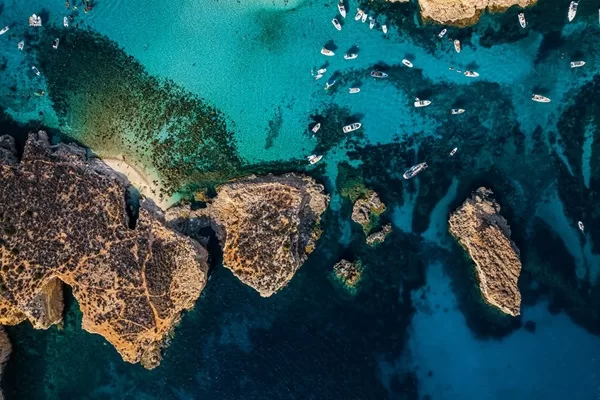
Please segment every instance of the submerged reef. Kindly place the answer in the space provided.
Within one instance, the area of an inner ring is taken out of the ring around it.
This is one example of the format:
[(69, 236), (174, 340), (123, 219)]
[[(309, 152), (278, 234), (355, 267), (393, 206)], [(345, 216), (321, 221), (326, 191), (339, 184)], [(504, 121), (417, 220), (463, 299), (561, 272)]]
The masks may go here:
[(368, 191), (364, 196), (356, 200), (353, 207), (352, 214), (352, 220), (361, 225), (365, 234), (369, 234), (372, 229), (376, 228), (379, 224), (379, 217), (386, 209), (385, 204), (380, 199), (376, 191)]
[(363, 265), (360, 261), (353, 262), (343, 259), (333, 266), (333, 275), (337, 281), (339, 281), (351, 294), (355, 294), (357, 290), (357, 287), (361, 280), (362, 279)]
[(230, 270), (244, 283), (252, 287), (264, 297), (270, 296), (285, 286), (313, 250), (316, 242), (320, 235), (319, 221), (329, 202), (329, 196), (323, 193), (324, 187), (308, 177), (292, 174), (279, 176), (269, 175), (261, 177), (251, 176), (222, 185), (217, 188), (217, 195), (206, 208), (193, 211), (178, 207), (170, 209), (166, 215), (169, 225), (187, 234), (192, 234), (203, 226), (210, 224), (223, 248), (223, 265)]
[(87, 160), (85, 150), (75, 145), (60, 144), (51, 147), (45, 132), (30, 135), (19, 163), (0, 161), (0, 277), (1, 321), (16, 323), (26, 317), (36, 328), (44, 328), (61, 321), (63, 304), (62, 283), (70, 285), (83, 315), (82, 327), (87, 331), (100, 334), (114, 346), (126, 362), (141, 363), (149, 369), (159, 364), (161, 350), (184, 310), (191, 309), (207, 281), (207, 252), (196, 242), (165, 227), (156, 213), (154, 203), (142, 201), (135, 227), (130, 225), (127, 217), (125, 195), (128, 185), (97, 159)]
[[(0, 326), (0, 381), (2, 378), (3, 372), (6, 365), (10, 357), (12, 351), (12, 347), (10, 341), (6, 332), (3, 326)], [(0, 390), (0, 400), (4, 400), (3, 394)]]
[(419, 4), (423, 20), (428, 21), (435, 21), (444, 24), (462, 27), (472, 25), (478, 22), (480, 17), (485, 10), (496, 12), (503, 11), (514, 5), (525, 7), (535, 4), (537, 0), (419, 0)]
[(517, 317), (520, 313), (521, 296), (517, 285), (521, 269), (518, 249), (510, 239), (510, 228), (506, 220), (499, 213), (500, 207), (494, 199), (491, 190), (481, 187), (474, 192), (462, 205), (449, 216), (449, 231), (469, 254), (475, 265), (480, 289), (485, 300), (505, 313)]

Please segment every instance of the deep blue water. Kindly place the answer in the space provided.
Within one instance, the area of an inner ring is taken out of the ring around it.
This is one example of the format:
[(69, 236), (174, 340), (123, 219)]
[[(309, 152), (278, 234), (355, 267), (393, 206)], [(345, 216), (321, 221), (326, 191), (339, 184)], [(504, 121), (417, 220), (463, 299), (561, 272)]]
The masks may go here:
[[(0, 37), (0, 131), (23, 138), (28, 129), (48, 128), (57, 140), (76, 140), (102, 155), (126, 154), (153, 174), (171, 173), (173, 184), (204, 185), (249, 172), (305, 171), (325, 184), (333, 203), (324, 217), (324, 233), (312, 255), (284, 290), (264, 300), (216, 262), (207, 286), (193, 311), (185, 314), (160, 367), (152, 371), (125, 363), (103, 338), (83, 332), (77, 304), (69, 297), (64, 330), (35, 331), (26, 324), (8, 329), (14, 350), (1, 384), (7, 399), (426, 399), (600, 399), (600, 215), (597, 211), (600, 177), (598, 123), (600, 116), (600, 65), (598, 3), (582, 0), (575, 21), (567, 23), (568, 0), (543, 0), (527, 11), (528, 29), (519, 28), (516, 9), (483, 17), (477, 25), (463, 29), (449, 28), (447, 39), (436, 39), (441, 27), (420, 24), (415, 3), (370, 6), (391, 29), (387, 36), (353, 20), (354, 2), (340, 33), (332, 27), (336, 2), (298, 0), (286, 3), (183, 0), (179, 2), (98, 0), (90, 13), (67, 11), (62, 2), (8, 0), (0, 3), (0, 27), (10, 25), (9, 33)], [(481, 184), (494, 189), (524, 262), (519, 284), (523, 297), (522, 317), (506, 318), (482, 302), (470, 261), (447, 233), (446, 216)], [(368, 248), (359, 227), (350, 222), (351, 205), (338, 194), (357, 180), (378, 191), (389, 209), (382, 217), (395, 228), (382, 247)], [(356, 296), (350, 296), (329, 277), (333, 266), (341, 257), (362, 260), (366, 271)], [(409, 166), (427, 160), (429, 168), (412, 181), (400, 177)], [(364, 128), (349, 137), (339, 134), (342, 124), (360, 120)], [(35, 30), (25, 25), (32, 12), (43, 15), (44, 28)], [(322, 162), (309, 169), (302, 158), (314, 152), (325, 155)], [(367, 77), (374, 65), (391, 75), (380, 82)], [(326, 78), (316, 82), (309, 72), (327, 63)], [(448, 68), (476, 70), (481, 76), (472, 80)], [(428, 108), (415, 109), (412, 103), (415, 96), (433, 101)], [(359, 58), (347, 62), (340, 55), (358, 45)], [(531, 102), (532, 92), (551, 97), (549, 105)], [(316, 120), (324, 124), (316, 139), (306, 129)], [(326, 60), (318, 52), (327, 43), (337, 55)], [(457, 55), (448, 37), (461, 39), (464, 51)], [(325, 92), (322, 86), (332, 76), (338, 77), (335, 89)], [(570, 60), (586, 60), (584, 68), (569, 69)], [(73, 14), (69, 30), (62, 27), (62, 17)], [(450, 116), (450, 108), (466, 108), (463, 115)], [(57, 52), (50, 45), (54, 36), (62, 39)], [(415, 64), (412, 70), (399, 64), (405, 57)], [(349, 86), (361, 86), (360, 94), (348, 95)], [(585, 221), (586, 234), (577, 231), (577, 220)], [(32, 64), (41, 68), (40, 78), (31, 73)], [(22, 53), (16, 48), (20, 39), (27, 41)], [(457, 155), (449, 160), (448, 151), (459, 146)], [(32, 93), (44, 89), (48, 95), (39, 98)]]

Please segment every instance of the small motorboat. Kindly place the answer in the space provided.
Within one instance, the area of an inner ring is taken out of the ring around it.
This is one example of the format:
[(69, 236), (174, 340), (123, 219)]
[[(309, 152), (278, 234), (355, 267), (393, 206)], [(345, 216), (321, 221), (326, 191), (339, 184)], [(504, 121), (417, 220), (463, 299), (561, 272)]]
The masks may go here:
[(327, 70), (326, 68), (322, 68), (318, 70), (317, 73), (318, 74), (324, 74)]
[(42, 22), (41, 17), (36, 15), (37, 14), (33, 14), (33, 15), (29, 17), (29, 26), (34, 27), (40, 27), (42, 26)]
[(326, 56), (334, 56), (335, 54), (334, 52), (324, 47), (321, 50), (321, 54), (325, 55)]
[(573, 61), (575, 62), (570, 62), (570, 67), (572, 68), (576, 68), (581, 67), (585, 65), (585, 61)]
[(323, 74), (316, 74), (318, 75), (314, 75), (314, 79), (317, 80), (321, 79), (323, 76)]
[(45, 91), (43, 90), (38, 91), (40, 92), (34, 92), (34, 95), (39, 97), (43, 97), (45, 95)]
[(459, 40), (457, 39), (452, 43), (454, 43), (454, 47), (457, 53), (460, 53), (461, 51), (461, 44)]
[(315, 164), (321, 160), (323, 156), (321, 155), (312, 155), (307, 157), (308, 160), (311, 165)]
[(6, 33), (9, 29), (9, 26), (5, 26), (4, 28), (0, 30), (0, 35), (2, 35)]
[(346, 18), (346, 11), (343, 0), (340, 0), (338, 3), (338, 8), (340, 15), (344, 18)]
[(384, 34), (385, 35), (387, 35), (388, 30), (386, 25), (382, 25), (382, 27), (381, 27)]
[(568, 19), (570, 23), (575, 17), (577, 11), (578, 3), (579, 2), (571, 1), (568, 12)]
[(431, 101), (427, 100), (420, 100), (419, 98), (415, 98), (414, 106), (418, 108), (423, 107), (425, 107), (431, 104)]
[(532, 100), (538, 102), (544, 103), (548, 103), (551, 102), (550, 98), (541, 95), (535, 94), (532, 95)]
[(38, 77), (40, 75), (40, 71), (34, 66), (31, 67), (31, 68)]
[(447, 32), (447, 29), (445, 28), (438, 34), (438, 38), (440, 38), (440, 39), (444, 37)]
[(519, 23), (522, 28), (526, 28), (526, 21), (524, 13), (519, 13), (518, 15), (518, 19)]
[(18, 46), (17, 46), (19, 50), (23, 50), (25, 42), (24, 41), (20, 41), (18, 44)]
[(337, 19), (338, 18), (333, 18), (332, 21), (332, 23), (337, 30), (340, 31), (342, 30), (342, 26), (341, 25)]
[(479, 75), (479, 73), (472, 71), (468, 71), (468, 70), (464, 72), (464, 75), (468, 77), (478, 77)]
[(581, 232), (584, 232), (584, 223), (583, 225), (582, 221), (578, 221), (578, 227)]
[(454, 156), (456, 153), (458, 149), (456, 146), (450, 153), (449, 156)]
[(363, 13), (361, 17), (361, 22), (364, 23), (367, 21), (368, 15), (367, 13)]
[(375, 27), (375, 22), (376, 24), (375, 18), (371, 17), (369, 17), (369, 28), (372, 29)]
[(324, 88), (325, 90), (329, 90), (329, 88), (331, 88), (334, 84), (335, 86), (336, 80), (332, 78), (332, 79), (329, 80), (326, 84)]
[(52, 44), (53, 49), (57, 49), (59, 45), (59, 38), (56, 38), (53, 42), (53, 46)]
[(363, 125), (360, 123), (352, 123), (354, 124), (347, 125), (343, 127), (343, 132), (345, 133), (349, 133), (359, 129)]
[(66, 17), (63, 17), (63, 25), (64, 27), (68, 27), (69, 26), (68, 17), (64, 16)]
[(413, 65), (409, 60), (405, 59), (403, 59), (402, 61), (402, 65), (403, 64), (408, 67), (411, 68), (413, 67)]
[(387, 78), (388, 76), (389, 75), (385, 73), (377, 70), (374, 70), (370, 72), (371, 77), (378, 78)]
[(355, 59), (359, 56), (358, 55), (357, 53), (347, 53), (344, 55), (344, 59), (346, 60), (350, 60)]
[(403, 177), (405, 179), (410, 179), (417, 175), (420, 172), (428, 167), (426, 163), (424, 162), (411, 167), (406, 171), (404, 172)]
[(317, 133), (319, 130), (321, 126), (321, 123), (317, 123), (311, 130), (313, 133)]
[(463, 109), (457, 108), (459, 109), (451, 109), (451, 113), (452, 115), (456, 115), (461, 114), (465, 112), (465, 110)]
[(357, 21), (361, 20), (362, 17), (364, 13), (359, 7), (357, 10), (357, 12), (355, 16), (355, 20)]
[(360, 92), (360, 88), (356, 87), (351, 87), (353, 88), (349, 88), (349, 93), (352, 94), (358, 93)]

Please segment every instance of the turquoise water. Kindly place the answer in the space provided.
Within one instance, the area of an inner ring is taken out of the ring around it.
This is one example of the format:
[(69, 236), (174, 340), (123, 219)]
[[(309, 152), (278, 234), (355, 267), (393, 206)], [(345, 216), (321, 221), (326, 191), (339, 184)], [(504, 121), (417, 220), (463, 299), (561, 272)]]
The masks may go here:
[[(97, 150), (136, 154), (144, 161), (151, 158), (158, 172), (188, 174), (193, 183), (214, 182), (239, 173), (305, 171), (323, 182), (333, 198), (316, 251), (283, 291), (264, 300), (217, 264), (195, 309), (185, 315), (160, 367), (152, 371), (124, 363), (103, 338), (83, 332), (77, 304), (70, 300), (63, 330), (34, 331), (26, 324), (8, 329), (15, 349), (2, 383), (7, 399), (45, 398), (134, 399), (383, 399), (534, 399), (597, 399), (600, 393), (600, 215), (597, 211), (600, 186), (598, 123), (600, 116), (600, 32), (597, 5), (582, 1), (575, 21), (566, 23), (567, 0), (543, 0), (526, 12), (529, 28), (519, 28), (515, 10), (484, 16), (474, 28), (450, 29), (446, 38), (438, 40), (439, 26), (422, 25), (416, 15), (416, 4), (371, 4), (380, 22), (391, 27), (387, 36), (352, 19), (357, 4), (352, 1), (341, 33), (329, 22), (336, 13), (335, 1), (147, 1), (99, 0), (91, 13), (75, 12), (69, 30), (62, 28), (62, 17), (68, 14), (63, 2), (5, 0), (0, 3), (0, 25), (12, 27), (0, 40), (0, 133), (11, 132), (22, 140), (28, 129), (49, 128), (56, 140), (77, 140)], [(447, 215), (479, 184), (494, 189), (521, 253), (524, 268), (519, 283), (523, 298), (522, 317), (512, 319), (500, 315), (481, 301), (470, 262), (447, 233)], [(384, 244), (373, 250), (365, 245), (361, 229), (350, 221), (351, 204), (339, 194), (354, 178), (378, 191), (389, 208), (382, 218), (395, 228)], [(341, 258), (362, 259), (366, 273), (357, 295), (352, 298), (328, 278), (332, 266)], [(400, 177), (409, 166), (427, 160), (429, 168), (412, 181)], [(340, 134), (342, 125), (361, 121), (364, 127), (350, 138)], [(25, 25), (32, 12), (43, 15), (45, 28), (34, 30)], [(391, 75), (388, 80), (372, 80), (368, 73), (375, 65)], [(314, 152), (325, 154), (321, 163), (309, 168), (302, 159)], [(162, 143), (171, 136), (176, 144), (139, 153), (156, 139)], [(412, 104), (415, 96), (433, 101), (430, 107), (415, 109)], [(359, 58), (347, 62), (340, 55), (358, 45)], [(551, 97), (549, 105), (529, 101), (533, 92)], [(470, 79), (448, 68), (478, 71), (481, 77)], [(327, 65), (325, 78), (315, 81), (310, 72)], [(318, 51), (327, 43), (337, 56), (324, 58)], [(457, 55), (449, 38), (460, 38), (464, 50)], [(314, 139), (308, 129), (317, 120), (324, 124)], [(569, 69), (570, 60), (585, 59), (584, 68)], [(48, 46), (54, 36), (62, 37), (57, 53)], [(323, 84), (334, 75), (339, 83), (324, 92)], [(361, 86), (360, 94), (348, 95), (349, 86)], [(450, 115), (450, 108), (466, 108), (463, 115)], [(400, 63), (406, 57), (416, 66), (410, 70)], [(16, 44), (25, 37), (27, 47), (20, 53)], [(31, 73), (32, 64), (42, 69), (40, 78)], [(585, 222), (585, 234), (577, 230), (577, 220)], [(453, 147), (460, 148), (452, 159), (447, 156)], [(43, 88), (46, 97), (32, 95)]]

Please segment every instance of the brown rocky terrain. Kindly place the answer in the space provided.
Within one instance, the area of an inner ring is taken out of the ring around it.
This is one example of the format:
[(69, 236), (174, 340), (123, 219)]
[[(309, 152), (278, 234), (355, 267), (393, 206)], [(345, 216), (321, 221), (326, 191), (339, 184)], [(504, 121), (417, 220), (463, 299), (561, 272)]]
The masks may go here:
[(450, 232), (468, 253), (474, 262), (481, 292), (485, 301), (509, 315), (516, 316), (520, 314), (521, 296), (517, 285), (521, 270), (521, 266), (519, 250), (510, 239), (511, 231), (506, 219), (499, 214), (501, 208), (494, 199), (492, 190), (481, 187), (474, 192), (461, 206), (450, 215), (449, 224)]
[(223, 265), (228, 268), (243, 282), (258, 291), (261, 296), (266, 297), (270, 296), (285, 286), (312, 251), (320, 234), (319, 223), (321, 215), (328, 206), (329, 196), (323, 193), (324, 187), (308, 177), (292, 174), (279, 176), (268, 175), (260, 177), (252, 176), (225, 184), (217, 188), (217, 197), (213, 199), (207, 208), (194, 211), (180, 207), (169, 209), (166, 214), (168, 225), (186, 234), (192, 235), (204, 226), (210, 225), (215, 232), (223, 248)]
[(353, 294), (356, 293), (357, 287), (360, 282), (362, 278), (363, 266), (360, 261), (351, 262), (347, 260), (343, 259), (333, 266), (333, 271), (334, 275), (337, 280), (344, 285), (349, 292)]
[[(428, 21), (435, 21), (442, 24), (457, 26), (462, 27), (472, 25), (478, 22), (484, 11), (498, 12), (503, 11), (514, 5), (525, 7), (535, 4), (537, 0), (419, 0), (419, 4), (423, 20)], [(515, 24), (519, 23), (515, 20)]]
[(392, 227), (389, 223), (384, 226), (383, 226), (381, 230), (370, 235), (366, 238), (366, 243), (371, 246), (375, 246), (383, 242), (387, 236), (392, 231)]
[[(0, 380), (1, 380), (3, 373), (5, 367), (10, 357), (12, 350), (12, 346), (9, 339), (7, 334), (3, 326), (0, 326)], [(3, 393), (0, 390), (0, 400), (4, 399)]]
[(358, 223), (362, 226), (365, 233), (368, 234), (374, 226), (374, 219), (385, 211), (386, 208), (384, 204), (380, 199), (378, 195), (375, 191), (370, 191), (365, 196), (356, 200), (353, 207), (352, 216), (352, 220)]
[(151, 203), (142, 201), (135, 229), (129, 229), (125, 202), (126, 182), (110, 173), (109, 169), (97, 159), (87, 160), (85, 150), (73, 145), (50, 146), (44, 131), (29, 136), (21, 161), (17, 162), (7, 136), (0, 139), (0, 241), (0, 322), (9, 324), (28, 319), (36, 328), (45, 328), (62, 320), (62, 283), (70, 286), (83, 314), (82, 326), (85, 330), (102, 335), (118, 350), (124, 360), (151, 368), (159, 364), (160, 351), (183, 311), (192, 308), (207, 281), (207, 253), (198, 243), (164, 226)]

